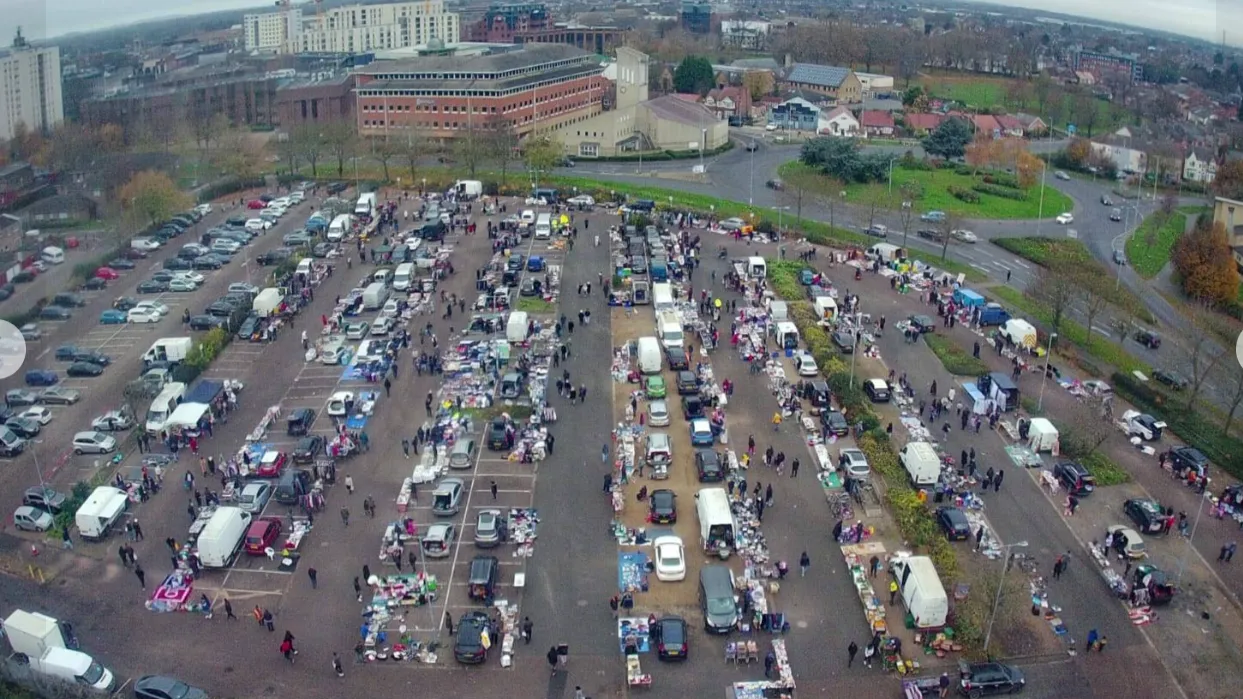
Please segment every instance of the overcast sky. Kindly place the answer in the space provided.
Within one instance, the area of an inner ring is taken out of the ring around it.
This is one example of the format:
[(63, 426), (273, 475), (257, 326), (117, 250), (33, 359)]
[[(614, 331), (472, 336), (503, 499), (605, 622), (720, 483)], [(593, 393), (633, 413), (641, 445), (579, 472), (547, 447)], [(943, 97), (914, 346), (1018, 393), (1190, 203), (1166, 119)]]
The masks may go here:
[[(0, 0), (0, 46), (8, 45), (16, 27), (20, 25), (28, 36), (37, 39), (166, 17), (232, 9), (241, 9), (275, 5), (267, 0)], [(1219, 42), (1223, 28), (1227, 30), (1226, 41), (1232, 45), (1243, 46), (1243, 0), (991, 0), (993, 4), (1010, 5), (1120, 22), (1148, 28), (1160, 29)]]

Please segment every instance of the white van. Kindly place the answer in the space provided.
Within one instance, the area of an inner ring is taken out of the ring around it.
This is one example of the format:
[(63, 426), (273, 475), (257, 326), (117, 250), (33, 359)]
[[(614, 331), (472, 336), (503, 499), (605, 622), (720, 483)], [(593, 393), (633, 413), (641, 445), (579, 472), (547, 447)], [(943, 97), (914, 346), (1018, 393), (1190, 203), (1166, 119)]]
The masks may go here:
[(415, 267), (413, 263), (401, 263), (396, 269), (393, 276), (392, 288), (397, 291), (408, 291), (413, 281), (415, 272)]
[(296, 269), (296, 274), (304, 275), (309, 280), (312, 270), (312, 258), (304, 258), (298, 262)]
[(198, 556), (203, 566), (209, 568), (223, 568), (231, 564), (241, 549), (246, 533), (252, 520), (252, 515), (238, 507), (219, 507), (201, 531), (196, 542)]
[(104, 538), (113, 524), (126, 510), (128, 499), (126, 492), (112, 486), (101, 486), (96, 488), (75, 513), (75, 523), (82, 538), (88, 540), (99, 540)]
[(537, 218), (534, 231), (534, 238), (546, 240), (550, 238), (552, 233), (552, 228), (551, 215), (547, 213), (541, 213)]
[(352, 225), (352, 217), (348, 214), (342, 214), (335, 217), (329, 226), (326, 236), (327, 241), (338, 242), (344, 239), (351, 229)]
[(664, 348), (683, 347), (684, 343), (684, 335), (680, 320), (674, 311), (658, 313), (656, 327), (658, 336)]
[(898, 584), (904, 605), (913, 618), (915, 629), (938, 629), (945, 626), (948, 612), (948, 599), (942, 583), (930, 558), (926, 556), (917, 556), (903, 557), (899, 556), (891, 563), (891, 570)]
[(675, 304), (671, 283), (655, 283), (652, 287), (652, 295), (655, 312), (659, 315), (661, 312), (674, 310)]
[(65, 254), (63, 249), (55, 246), (50, 246), (44, 248), (41, 252), (40, 259), (44, 262), (51, 265), (56, 265), (64, 263), (65, 259)]
[(701, 530), (701, 543), (705, 551), (721, 551), (730, 552), (734, 547), (736, 539), (736, 523), (730, 507), (728, 496), (724, 488), (703, 488), (696, 493), (696, 510)]
[(654, 337), (647, 336), (639, 338), (637, 343), (638, 365), (641, 373), (650, 375), (660, 373), (662, 369), (662, 357), (658, 340)]
[(519, 344), (523, 342), (527, 339), (529, 326), (529, 317), (527, 312), (521, 311), (516, 311), (511, 313), (507, 321), (506, 332), (507, 341), (513, 344)]
[(373, 192), (369, 192), (361, 195), (358, 200), (355, 209), (355, 215), (364, 216), (369, 216), (373, 215), (377, 205), (377, 195)]
[(756, 256), (748, 257), (747, 266), (747, 273), (751, 278), (758, 279), (766, 277), (766, 263), (763, 257)]
[(186, 391), (186, 384), (179, 382), (174, 382), (166, 384), (152, 403), (147, 413), (145, 427), (150, 434), (157, 434), (164, 429), (167, 421), (185, 395)]
[(900, 461), (906, 470), (911, 481), (916, 487), (935, 485), (941, 473), (941, 464), (940, 459), (932, 445), (926, 442), (910, 442), (900, 450), (899, 455)]

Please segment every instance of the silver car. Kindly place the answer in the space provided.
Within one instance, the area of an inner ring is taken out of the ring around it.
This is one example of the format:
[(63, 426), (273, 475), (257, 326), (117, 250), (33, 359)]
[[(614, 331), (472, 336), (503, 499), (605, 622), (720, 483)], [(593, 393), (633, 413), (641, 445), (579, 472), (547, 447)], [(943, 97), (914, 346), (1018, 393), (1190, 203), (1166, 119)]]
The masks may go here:
[(441, 481), (433, 493), (432, 514), (440, 517), (456, 515), (459, 511), (465, 490), (465, 485), (461, 479), (449, 478)]
[(843, 462), (846, 473), (851, 477), (858, 480), (867, 480), (870, 476), (870, 466), (864, 453), (860, 449), (847, 448), (840, 451), (840, 455)]
[(448, 556), (453, 552), (457, 537), (456, 527), (449, 523), (436, 523), (429, 526), (421, 541), (424, 556), (431, 558), (443, 558)]
[(485, 548), (497, 547), (504, 539), (504, 534), (506, 530), (506, 521), (500, 509), (486, 509), (479, 512), (476, 522), (474, 539), (476, 547)]
[(270, 499), (274, 491), (273, 485), (266, 481), (255, 481), (246, 485), (238, 498), (239, 507), (243, 510), (255, 514), (261, 513)]

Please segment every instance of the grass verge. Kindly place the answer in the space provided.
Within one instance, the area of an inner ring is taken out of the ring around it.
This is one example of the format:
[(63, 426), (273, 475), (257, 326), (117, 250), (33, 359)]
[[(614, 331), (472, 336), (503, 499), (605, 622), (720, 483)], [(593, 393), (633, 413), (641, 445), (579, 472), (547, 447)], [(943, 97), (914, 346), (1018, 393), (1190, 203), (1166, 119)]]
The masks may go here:
[[(892, 170), (893, 191), (898, 192), (906, 184), (922, 193), (916, 199), (916, 207), (922, 211), (940, 210), (971, 219), (1036, 219), (1042, 212), (1049, 217), (1073, 209), (1073, 202), (1069, 197), (1053, 187), (1045, 187), (1043, 208), (1040, 201), (1040, 189), (1038, 184), (1025, 189), (1026, 198), (1019, 200), (977, 192), (979, 202), (965, 202), (952, 195), (949, 188), (954, 187), (970, 191), (972, 187), (983, 183), (984, 170), (975, 176), (959, 173), (952, 169), (919, 170), (896, 167)], [(845, 185), (847, 203), (884, 195), (890, 190), (887, 181), (869, 184), (852, 183)]]
[(1163, 220), (1159, 215), (1149, 216), (1126, 242), (1126, 258), (1138, 275), (1148, 279), (1155, 277), (1170, 261), (1173, 247), (1185, 231), (1188, 216), (1198, 216), (1204, 209), (1200, 207), (1185, 207), (1176, 210)]
[(989, 373), (988, 365), (973, 356), (948, 338), (932, 333), (923, 335), (925, 341), (950, 374), (962, 376), (979, 376)]
[[(1107, 278), (1113, 276), (1113, 271), (1093, 257), (1084, 244), (1077, 240), (1040, 237), (1007, 237), (992, 239), (993, 244), (1043, 267), (1059, 267), (1090, 272), (1094, 278)], [(1102, 288), (1102, 294), (1114, 305), (1134, 315), (1144, 322), (1155, 325), (1156, 320), (1136, 295), (1127, 288), (1120, 286)]]
[[(1083, 350), (1090, 356), (1119, 370), (1129, 372), (1138, 370), (1147, 374), (1151, 374), (1151, 367), (1135, 358), (1118, 345), (1096, 334), (1090, 333), (1082, 324), (1063, 318), (1059, 332), (1062, 337)], [(1036, 319), (1049, 328), (1052, 324), (1052, 314), (1046, 307), (1031, 300), (1018, 290), (1009, 287), (999, 286), (988, 289), (988, 293), (995, 295), (1005, 303), (1023, 314)], [(1073, 361), (1077, 361), (1077, 357), (1065, 351), (1065, 344), (1059, 346), (1057, 351)], [(1099, 370), (1091, 373), (1099, 374)]]
[(520, 297), (516, 305), (517, 310), (529, 313), (542, 314), (555, 314), (557, 308), (555, 304), (538, 297)]
[(1124, 469), (1099, 451), (1095, 451), (1085, 457), (1080, 458), (1078, 462), (1088, 470), (1096, 479), (1096, 484), (1103, 487), (1124, 484), (1131, 481), (1131, 477)]

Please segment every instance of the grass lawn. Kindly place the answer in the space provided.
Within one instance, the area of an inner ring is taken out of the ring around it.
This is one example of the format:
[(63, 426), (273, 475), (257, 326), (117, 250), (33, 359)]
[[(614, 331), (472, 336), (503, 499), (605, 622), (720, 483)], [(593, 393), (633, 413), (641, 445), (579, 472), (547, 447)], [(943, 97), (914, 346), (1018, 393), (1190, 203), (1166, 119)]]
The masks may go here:
[[(923, 187), (923, 196), (915, 203), (920, 212), (939, 210), (974, 219), (1036, 219), (1041, 213), (1039, 184), (1026, 189), (1026, 200), (1017, 200), (979, 193), (979, 203), (967, 203), (956, 198), (947, 190), (952, 185), (969, 191), (973, 185), (982, 183), (983, 173), (979, 176), (962, 175), (948, 168), (933, 171), (913, 170), (896, 167), (893, 171), (893, 189), (896, 194), (904, 183), (913, 182)], [(1045, 187), (1043, 216), (1049, 219), (1073, 208), (1073, 202), (1064, 194), (1052, 187)], [(874, 184), (850, 184), (846, 186), (848, 204), (888, 193), (888, 181)]]
[(518, 311), (539, 314), (555, 314), (557, 308), (555, 304), (538, 297), (520, 297), (516, 306)]
[[(1080, 270), (1091, 270), (1092, 275), (1102, 278), (1112, 277), (1114, 273), (1107, 266), (1095, 259), (1080, 240), (1065, 238), (1028, 237), (992, 238), (994, 244), (1018, 256), (1044, 267), (1057, 267)], [(1108, 286), (1102, 290), (1109, 298), (1110, 302), (1133, 313), (1144, 322), (1155, 323), (1155, 319), (1134, 293), (1121, 286)]]
[(1123, 468), (1103, 454), (1097, 451), (1079, 459), (1079, 463), (1085, 467), (1095, 478), (1098, 486), (1108, 486), (1124, 484), (1130, 481), (1131, 477)]
[(948, 338), (934, 333), (929, 333), (922, 336), (929, 347), (942, 363), (947, 371), (952, 374), (962, 376), (979, 376), (989, 373), (988, 365), (975, 357)]
[(1138, 274), (1147, 279), (1156, 276), (1169, 262), (1173, 247), (1180, 236), (1184, 233), (1187, 219), (1185, 214), (1175, 210), (1163, 222), (1160, 214), (1154, 214), (1145, 219), (1126, 242), (1125, 248), (1127, 261)]
[[(1083, 350), (1090, 356), (1126, 373), (1138, 370), (1146, 374), (1151, 374), (1151, 367), (1133, 357), (1118, 345), (1095, 333), (1090, 333), (1082, 324), (1063, 318), (1060, 331), (1061, 337)], [(996, 286), (986, 292), (995, 296), (1012, 309), (1043, 323), (1046, 327), (1051, 326), (1052, 315), (1048, 309), (1025, 296), (1021, 291), (1005, 286)]]
[[(1011, 78), (953, 73), (941, 75), (927, 75), (917, 82), (933, 97), (961, 102), (969, 108), (979, 110), (1002, 108), (1009, 112), (1020, 111), (1035, 114), (1040, 110), (1030, 89), (1025, 103), (1018, 110), (1009, 101), (1008, 96), (1011, 86), (1021, 81)], [(1093, 99), (1098, 115), (1097, 121), (1093, 126), (1093, 134), (1100, 134), (1128, 122), (1130, 115), (1110, 102)], [(1066, 93), (1062, 114), (1071, 113), (1069, 102), (1074, 98)], [(1055, 128), (1065, 129), (1066, 123), (1056, 123)], [(1050, 121), (1046, 114), (1045, 121)]]

